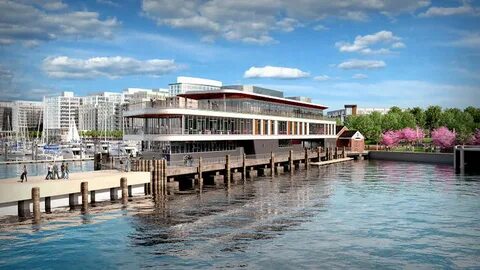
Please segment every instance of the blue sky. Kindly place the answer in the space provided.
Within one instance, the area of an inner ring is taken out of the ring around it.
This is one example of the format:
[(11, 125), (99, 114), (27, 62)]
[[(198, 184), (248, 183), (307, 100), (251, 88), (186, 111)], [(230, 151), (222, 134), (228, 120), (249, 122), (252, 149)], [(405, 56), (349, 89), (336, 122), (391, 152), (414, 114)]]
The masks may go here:
[(260, 0), (252, 1), (224, 0), (174, 1), (167, 0), (119, 1), (108, 0), (74, 1), (23, 0), (11, 1), (0, 0), (0, 99), (22, 99), (39, 100), (42, 96), (69, 90), (81, 95), (103, 91), (119, 91), (128, 87), (165, 88), (179, 76), (195, 76), (219, 80), (227, 84), (253, 84), (285, 91), (286, 96), (298, 95), (309, 96), (317, 102), (335, 109), (354, 102), (360, 106), (389, 107), (395, 105), (403, 107), (438, 105), (452, 107), (480, 106), (480, 1), (384, 1)]

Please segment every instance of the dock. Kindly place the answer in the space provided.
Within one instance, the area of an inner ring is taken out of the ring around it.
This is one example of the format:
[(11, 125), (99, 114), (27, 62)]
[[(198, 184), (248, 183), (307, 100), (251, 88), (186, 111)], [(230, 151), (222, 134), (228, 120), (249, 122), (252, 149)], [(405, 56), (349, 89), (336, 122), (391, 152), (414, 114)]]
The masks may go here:
[(119, 200), (126, 204), (129, 198), (136, 196), (148, 196), (156, 200), (160, 199), (187, 191), (203, 192), (204, 186), (211, 186), (221, 188), (229, 188), (234, 184), (238, 184), (262, 176), (274, 177), (288, 171), (292, 173), (296, 170), (303, 169), (308, 170), (313, 166), (320, 166), (354, 160), (344, 149), (306, 150), (299, 152), (293, 151), (250, 156), (231, 156), (227, 155), (223, 158), (209, 159), (200, 158), (194, 162), (188, 164), (169, 162), (163, 159), (159, 160), (136, 160), (132, 162), (131, 167), (132, 171), (126, 172), (115, 170), (101, 170), (88, 172), (70, 173), (69, 179), (45, 180), (43, 176), (34, 176), (28, 177), (28, 182), (21, 183), (18, 178), (0, 180), (0, 215), (17, 215), (22, 218), (32, 217), (36, 220), (40, 219), (42, 212), (51, 213), (54, 208), (69, 207), (71, 211), (79, 208), (85, 213), (89, 207), (97, 202), (109, 200), (113, 202)]

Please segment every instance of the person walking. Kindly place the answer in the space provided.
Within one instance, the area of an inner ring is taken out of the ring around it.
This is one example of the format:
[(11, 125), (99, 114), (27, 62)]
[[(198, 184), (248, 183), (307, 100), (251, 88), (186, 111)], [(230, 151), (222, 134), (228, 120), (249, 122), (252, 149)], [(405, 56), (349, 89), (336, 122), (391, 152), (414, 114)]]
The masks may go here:
[(54, 162), (53, 169), (53, 177), (54, 181), (56, 179), (60, 179), (58, 168), (57, 164), (55, 163)]
[(52, 169), (52, 165), (50, 164), (48, 164), (47, 169), (47, 174), (45, 180), (53, 179)]
[(63, 161), (60, 167), (61, 171), (61, 178), (64, 179), (65, 179), (65, 162)]
[(23, 171), (20, 178), (21, 178), (21, 182), (22, 184), (25, 179), (25, 182), (28, 182), (27, 175), (27, 169), (25, 164), (23, 167)]
[(65, 163), (65, 179), (69, 180), (67, 179), (69, 179), (69, 167), (68, 163)]

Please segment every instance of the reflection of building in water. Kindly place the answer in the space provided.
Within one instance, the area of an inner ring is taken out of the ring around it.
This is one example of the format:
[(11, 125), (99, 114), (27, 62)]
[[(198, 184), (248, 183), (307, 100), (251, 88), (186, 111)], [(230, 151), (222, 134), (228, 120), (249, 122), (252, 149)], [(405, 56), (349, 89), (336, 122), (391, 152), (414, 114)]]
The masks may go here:
[[(293, 149), (322, 146), (335, 147), (336, 140), (335, 121), (323, 118), (323, 111), (326, 106), (304, 101), (300, 98), (284, 98), (282, 92), (274, 90), (247, 87), (243, 90), (223, 88), (216, 90), (192, 91), (162, 100), (147, 101), (129, 105), (128, 110), (124, 112), (124, 139), (142, 141), (143, 154), (147, 157), (154, 155), (162, 155), (170, 160), (183, 160), (184, 155), (190, 154), (195, 157), (202, 156), (206, 158), (226, 155), (257, 154), (286, 151)], [(263, 94), (255, 93), (261, 90)]]

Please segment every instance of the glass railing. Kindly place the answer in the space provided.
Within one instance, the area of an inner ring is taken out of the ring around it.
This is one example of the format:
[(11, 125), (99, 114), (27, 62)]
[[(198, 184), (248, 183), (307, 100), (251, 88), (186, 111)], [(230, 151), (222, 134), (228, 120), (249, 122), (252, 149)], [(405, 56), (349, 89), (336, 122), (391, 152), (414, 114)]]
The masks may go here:
[(332, 119), (319, 114), (312, 114), (297, 112), (292, 112), (279, 110), (265, 109), (254, 107), (244, 108), (247, 106), (235, 106), (221, 105), (215, 106), (212, 104), (207, 104), (195, 102), (170, 102), (161, 100), (159, 101), (149, 101), (137, 103), (133, 103), (128, 105), (127, 111), (132, 111), (146, 109), (173, 109), (177, 108), (186, 109), (199, 110), (212, 111), (229, 112), (249, 114), (255, 114), (287, 117), (322, 120), (327, 120), (332, 121)]

